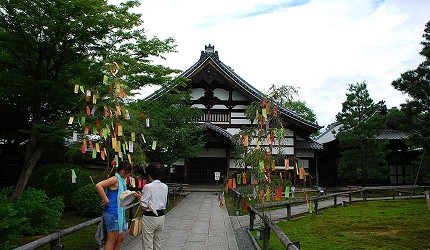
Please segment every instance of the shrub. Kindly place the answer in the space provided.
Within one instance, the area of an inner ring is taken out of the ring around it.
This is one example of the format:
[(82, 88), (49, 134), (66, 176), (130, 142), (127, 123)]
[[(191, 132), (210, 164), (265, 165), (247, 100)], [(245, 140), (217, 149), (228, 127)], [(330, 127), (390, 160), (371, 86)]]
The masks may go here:
[[(83, 168), (76, 165), (66, 164), (54, 164), (41, 167), (34, 170), (30, 178), (28, 185), (45, 191), (49, 198), (59, 197), (63, 197), (64, 204), (66, 210), (72, 210), (74, 207), (72, 203), (72, 198), (74, 193), (81, 187), (91, 183), (91, 181), (89, 177), (93, 172)], [(71, 179), (71, 169), (75, 169), (74, 170), (77, 176), (77, 182), (72, 184)]]
[(75, 209), (79, 210), (81, 215), (89, 217), (92, 216), (99, 216), (101, 215), (103, 210), (102, 211), (101, 202), (102, 200), (94, 186), (91, 184), (89, 184), (79, 188), (75, 193), (73, 197), (73, 204)]
[(9, 199), (9, 195), (13, 188), (10, 187), (0, 190), (0, 214), (2, 218), (0, 221), (0, 250), (7, 249), (11, 249), (14, 247), (9, 240), (21, 236), (21, 224), (25, 223), (26, 219), (18, 214), (18, 211), (14, 207), (14, 203)]
[(24, 191), (22, 195), (17, 199), (14, 205), (16, 210), (20, 216), (26, 219), (20, 226), (24, 234), (47, 234), (49, 231), (57, 226), (64, 208), (64, 204), (61, 197), (50, 199), (42, 190), (38, 190), (30, 187)]

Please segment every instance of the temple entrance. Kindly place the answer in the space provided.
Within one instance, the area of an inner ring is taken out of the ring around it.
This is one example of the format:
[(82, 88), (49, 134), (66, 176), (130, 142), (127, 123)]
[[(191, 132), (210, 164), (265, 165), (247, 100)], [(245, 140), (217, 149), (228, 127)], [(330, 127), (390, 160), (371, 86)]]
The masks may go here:
[(188, 176), (188, 182), (191, 184), (216, 184), (214, 177), (214, 172), (221, 172), (221, 176), (225, 176), (227, 171), (226, 162), (226, 158), (190, 158), (187, 164)]

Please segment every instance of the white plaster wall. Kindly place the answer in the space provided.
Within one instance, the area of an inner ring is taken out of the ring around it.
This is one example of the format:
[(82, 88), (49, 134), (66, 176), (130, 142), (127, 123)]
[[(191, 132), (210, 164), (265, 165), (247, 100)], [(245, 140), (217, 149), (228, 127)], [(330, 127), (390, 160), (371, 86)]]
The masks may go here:
[(231, 124), (251, 124), (251, 121), (247, 119), (233, 119), (232, 117), (231, 122)]
[(191, 100), (196, 100), (203, 96), (204, 96), (204, 89), (200, 88), (195, 88), (197, 89), (192, 89), (191, 94)]
[(214, 89), (214, 96), (215, 96), (221, 100), (228, 100), (229, 96), (229, 92), (223, 89)]

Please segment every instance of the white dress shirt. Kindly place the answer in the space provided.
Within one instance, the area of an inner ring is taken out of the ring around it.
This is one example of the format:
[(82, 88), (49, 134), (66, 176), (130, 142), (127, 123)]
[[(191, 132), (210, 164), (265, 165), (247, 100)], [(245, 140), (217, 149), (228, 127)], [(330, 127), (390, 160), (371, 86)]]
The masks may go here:
[(168, 186), (160, 181), (158, 180), (154, 180), (154, 181), (150, 183), (145, 185), (142, 191), (141, 204), (143, 207), (148, 208), (149, 206), (149, 201), (151, 200), (156, 210), (162, 210), (166, 209), (167, 200), (168, 192)]

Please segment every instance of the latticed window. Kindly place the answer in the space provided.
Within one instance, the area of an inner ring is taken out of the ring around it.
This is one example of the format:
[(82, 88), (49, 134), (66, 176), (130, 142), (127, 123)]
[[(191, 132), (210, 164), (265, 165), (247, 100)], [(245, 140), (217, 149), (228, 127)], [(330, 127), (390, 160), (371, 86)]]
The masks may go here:
[(229, 122), (230, 120), (230, 113), (228, 112), (212, 112), (208, 114), (207, 113), (202, 116), (200, 121), (207, 122)]

